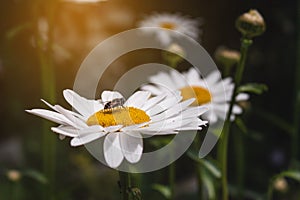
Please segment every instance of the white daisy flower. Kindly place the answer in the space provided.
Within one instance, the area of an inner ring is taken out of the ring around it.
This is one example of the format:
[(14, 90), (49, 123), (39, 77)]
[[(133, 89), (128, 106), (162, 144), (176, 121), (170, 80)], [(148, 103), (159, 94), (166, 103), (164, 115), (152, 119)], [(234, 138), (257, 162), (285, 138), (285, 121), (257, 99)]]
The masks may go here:
[[(142, 87), (143, 90), (150, 91), (153, 95), (158, 95), (170, 92), (170, 91), (177, 90), (181, 91), (181, 95), (183, 96), (183, 100), (193, 98), (197, 99), (191, 104), (193, 106), (206, 105), (210, 110), (203, 115), (208, 119), (210, 124), (214, 124), (220, 119), (225, 120), (226, 114), (229, 109), (229, 102), (231, 99), (233, 93), (234, 85), (230, 77), (223, 79), (222, 80), (219, 73), (217, 70), (213, 71), (209, 74), (203, 80), (195, 68), (191, 68), (186, 72), (181, 74), (174, 70), (169, 73), (161, 72), (149, 78), (150, 82), (156, 85), (146, 85)], [(237, 104), (233, 106), (231, 118), (232, 122), (235, 118), (235, 115), (242, 114), (242, 108)], [(249, 99), (249, 95), (245, 93), (241, 93), (236, 96), (236, 101), (244, 101)]]
[(154, 14), (149, 16), (145, 19), (140, 22), (139, 22), (138, 26), (141, 28), (148, 27), (152, 27), (163, 28), (161, 29), (149, 29), (145, 30), (146, 33), (155, 34), (155, 35), (162, 44), (167, 46), (171, 44), (172, 40), (171, 36), (168, 31), (164, 31), (163, 29), (177, 31), (190, 37), (196, 40), (201, 32), (198, 27), (200, 25), (200, 21), (198, 20), (192, 19), (188, 17), (177, 14), (162, 13), (160, 14)]
[(143, 144), (142, 135), (147, 135), (152, 136), (157, 135), (176, 134), (182, 130), (201, 130), (201, 126), (208, 123), (197, 118), (208, 109), (202, 106), (196, 107), (188, 107), (193, 103), (194, 99), (190, 99), (182, 101), (179, 91), (175, 92), (173, 96), (160, 95), (150, 98), (151, 93), (146, 91), (139, 91), (130, 96), (124, 104), (116, 104), (116, 99), (122, 102), (123, 97), (119, 92), (109, 91), (104, 91), (101, 96), (101, 100), (90, 100), (80, 96), (72, 90), (66, 89), (63, 93), (65, 100), (77, 111), (75, 112), (66, 109), (58, 105), (53, 106), (43, 100), (42, 101), (50, 107), (53, 111), (42, 109), (38, 109), (26, 110), (30, 113), (60, 124), (60, 126), (50, 128), (55, 132), (72, 138), (71, 145), (76, 146), (83, 145), (105, 136), (103, 148), (105, 160), (110, 167), (115, 168), (121, 164), (124, 158), (131, 163), (136, 163), (140, 160), (143, 150)]

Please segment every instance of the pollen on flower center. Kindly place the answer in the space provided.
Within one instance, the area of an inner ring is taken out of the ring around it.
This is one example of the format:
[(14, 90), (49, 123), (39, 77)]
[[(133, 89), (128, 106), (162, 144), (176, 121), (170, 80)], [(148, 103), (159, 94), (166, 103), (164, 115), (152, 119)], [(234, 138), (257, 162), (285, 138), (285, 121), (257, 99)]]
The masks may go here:
[(202, 87), (196, 86), (188, 86), (180, 89), (183, 100), (187, 100), (188, 99), (193, 98), (197, 99), (190, 105), (195, 106), (205, 104), (211, 102), (211, 96), (210, 92), (206, 89)]
[(176, 28), (176, 24), (169, 22), (162, 22), (161, 24), (160, 22), (160, 27), (163, 28), (171, 30), (174, 30)]
[(137, 108), (131, 107), (116, 107), (116, 108), (100, 110), (88, 118), (87, 123), (89, 126), (94, 125), (100, 125), (104, 127), (119, 125), (129, 126), (131, 125), (143, 123), (150, 121), (150, 118), (144, 111)]

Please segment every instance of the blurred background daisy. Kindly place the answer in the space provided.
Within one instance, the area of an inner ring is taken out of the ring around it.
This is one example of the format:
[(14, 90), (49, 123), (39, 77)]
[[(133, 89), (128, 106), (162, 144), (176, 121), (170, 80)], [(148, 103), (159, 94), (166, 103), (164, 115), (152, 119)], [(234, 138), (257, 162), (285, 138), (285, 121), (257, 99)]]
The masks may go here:
[(146, 17), (143, 20), (138, 23), (138, 27), (143, 28), (151, 27), (154, 28), (160, 28), (158, 29), (145, 29), (144, 32), (147, 33), (152, 34), (165, 46), (169, 46), (172, 42), (172, 36), (166, 31), (163, 29), (175, 31), (188, 36), (195, 40), (199, 40), (201, 34), (200, 25), (202, 24), (202, 20), (198, 19), (192, 19), (191, 17), (183, 16), (182, 14), (162, 13), (156, 13)]
[[(205, 105), (208, 106), (209, 110), (205, 115), (205, 116), (209, 121), (210, 124), (214, 124), (220, 119), (224, 122), (229, 108), (229, 103), (232, 97), (234, 86), (230, 77), (223, 79), (221, 77), (220, 72), (216, 70), (211, 72), (205, 77), (201, 78), (199, 73), (196, 69), (192, 67), (187, 71), (180, 74), (174, 70), (168, 73), (166, 72), (160, 72), (156, 75), (149, 77), (149, 81), (155, 85), (146, 85), (141, 88), (144, 90), (150, 91), (153, 95), (158, 95), (173, 92), (171, 91), (177, 90), (181, 91), (184, 100), (192, 98), (196, 98), (192, 105), (193, 106)], [(232, 122), (235, 118), (235, 114), (242, 114), (242, 109), (237, 103), (233, 108), (233, 112), (231, 118)], [(249, 95), (245, 93), (240, 93), (236, 98), (236, 102), (242, 101), (246, 101), (249, 99)]]

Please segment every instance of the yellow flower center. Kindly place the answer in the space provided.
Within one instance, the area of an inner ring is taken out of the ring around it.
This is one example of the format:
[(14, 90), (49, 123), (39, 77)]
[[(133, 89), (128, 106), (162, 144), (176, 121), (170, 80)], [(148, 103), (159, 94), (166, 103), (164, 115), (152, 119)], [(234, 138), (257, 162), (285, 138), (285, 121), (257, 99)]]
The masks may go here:
[(192, 86), (190, 87), (188, 86), (180, 89), (183, 100), (186, 100), (191, 98), (195, 98), (196, 100), (190, 105), (195, 106), (196, 106), (204, 104), (211, 102), (211, 96), (210, 92), (206, 89), (202, 87), (196, 86)]
[(151, 121), (150, 120), (150, 118), (144, 111), (137, 108), (131, 107), (116, 107), (116, 108), (100, 110), (88, 118), (87, 123), (89, 126), (94, 125), (100, 125), (103, 127), (113, 126), (118, 125), (130, 126), (131, 125), (143, 123)]
[(176, 28), (176, 24), (169, 22), (162, 22), (160, 25), (161, 28), (169, 29), (170, 30), (174, 30)]

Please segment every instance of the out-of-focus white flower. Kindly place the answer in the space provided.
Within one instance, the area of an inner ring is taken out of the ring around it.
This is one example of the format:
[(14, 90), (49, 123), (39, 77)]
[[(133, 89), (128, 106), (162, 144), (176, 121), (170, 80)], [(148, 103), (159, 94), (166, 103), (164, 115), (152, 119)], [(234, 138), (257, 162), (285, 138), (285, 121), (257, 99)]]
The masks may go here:
[(196, 40), (198, 39), (199, 35), (201, 32), (199, 28), (200, 22), (199, 20), (192, 19), (186, 16), (181, 16), (183, 15), (177, 14), (162, 13), (160, 14), (154, 14), (149, 16), (140, 22), (139, 22), (138, 26), (141, 28), (146, 27), (153, 27), (162, 28), (160, 29), (145, 29), (145, 33), (155, 34), (159, 41), (164, 45), (170, 45), (172, 41), (172, 37), (169, 33), (168, 31), (162, 30), (164, 29), (176, 31), (186, 35)]
[(157, 135), (176, 134), (182, 130), (202, 130), (201, 126), (208, 123), (197, 118), (208, 109), (202, 106), (194, 107), (188, 107), (195, 99), (185, 100), (181, 102), (182, 98), (179, 91), (173, 93), (173, 97), (165, 94), (150, 98), (151, 93), (146, 91), (139, 91), (130, 96), (124, 104), (120, 104), (114, 107), (115, 103), (124, 98), (119, 92), (109, 91), (104, 91), (101, 96), (101, 100), (89, 100), (80, 96), (72, 90), (65, 90), (63, 93), (66, 100), (77, 112), (70, 111), (58, 105), (53, 106), (45, 101), (42, 101), (55, 111), (40, 109), (26, 110), (30, 113), (60, 124), (58, 127), (52, 127), (52, 131), (68, 137), (72, 137), (71, 144), (73, 146), (83, 145), (105, 136), (103, 148), (105, 160), (110, 167), (115, 168), (121, 164), (124, 158), (131, 163), (135, 163), (139, 161), (142, 155), (143, 149), (143, 142), (142, 135)]
[(41, 38), (44, 42), (47, 42), (48, 40), (48, 36), (49, 26), (48, 22), (46, 18), (40, 18), (37, 23), (38, 27), (39, 34)]
[[(146, 85), (142, 87), (142, 89), (150, 92), (155, 95), (159, 95), (167, 93), (176, 90), (180, 90), (184, 100), (192, 98), (197, 99), (190, 105), (194, 106), (205, 105), (209, 108), (209, 111), (204, 114), (208, 119), (211, 125), (217, 122), (219, 118), (225, 121), (226, 114), (229, 109), (229, 102), (231, 99), (234, 87), (234, 83), (232, 83), (232, 79), (230, 78), (221, 79), (220, 74), (217, 70), (213, 71), (206, 77), (202, 79), (199, 74), (194, 68), (190, 68), (187, 72), (181, 74), (174, 70), (169, 73), (161, 72), (149, 78), (150, 82), (156, 85)], [(242, 113), (242, 108), (236, 104), (233, 108), (233, 112), (231, 116), (231, 120), (235, 120), (235, 115)], [(236, 97), (236, 101), (243, 101), (249, 99), (249, 94), (241, 93)]]

